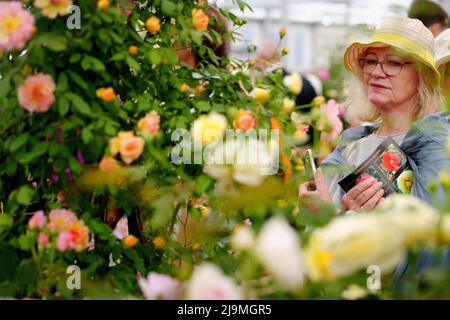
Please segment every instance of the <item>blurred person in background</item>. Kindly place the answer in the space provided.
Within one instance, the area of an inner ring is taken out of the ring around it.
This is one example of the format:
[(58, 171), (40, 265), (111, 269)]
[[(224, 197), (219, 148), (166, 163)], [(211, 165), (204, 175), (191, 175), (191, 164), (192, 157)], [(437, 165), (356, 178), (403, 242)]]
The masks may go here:
[[(346, 129), (341, 136), (341, 144), (322, 162), (321, 167), (354, 168), (363, 163), (387, 137), (392, 137), (405, 153), (414, 173), (414, 179), (411, 194), (429, 203), (432, 199), (427, 185), (430, 181), (437, 178), (441, 169), (450, 167), (450, 158), (446, 150), (446, 144), (449, 133), (449, 114), (441, 111), (444, 102), (439, 85), (441, 76), (435, 66), (434, 57), (435, 45), (432, 33), (417, 19), (401, 18), (385, 22), (375, 30), (371, 40), (367, 43), (355, 42), (348, 47), (344, 55), (344, 66), (353, 73), (354, 78), (349, 84), (348, 112), (356, 114), (363, 120), (372, 124)], [(342, 206), (344, 210), (372, 209), (385, 199), (381, 182), (371, 176), (356, 185), (346, 193), (337, 183), (348, 173), (341, 172), (332, 177), (327, 177), (320, 168), (316, 173), (314, 181), (306, 182), (299, 187), (300, 197), (317, 197), (327, 202), (334, 202)]]
[(450, 27), (449, 22), (449, 17), (446, 11), (437, 3), (433, 1), (429, 0), (414, 0), (411, 5), (408, 11), (408, 17), (417, 19), (421, 21), (432, 33), (435, 38), (437, 36), (446, 29)]
[(435, 39), (435, 44), (436, 48), (435, 61), (437, 67), (441, 75), (441, 85), (443, 93), (447, 100), (447, 105), (450, 100), (450, 63), (449, 65), (450, 59), (450, 29), (448, 29), (439, 34)]
[[(283, 67), (281, 60), (281, 50), (279, 44), (273, 41), (265, 41), (262, 45), (256, 52), (254, 59), (254, 66), (265, 72), (275, 72), (278, 68), (282, 70), (284, 76), (288, 75), (291, 73)], [(321, 85), (316, 82), (321, 80), (319, 78), (311, 80), (308, 76), (301, 74), (302, 84), (302, 88), (300, 92), (296, 97), (295, 102), (297, 106), (311, 103), (315, 97), (321, 94)]]

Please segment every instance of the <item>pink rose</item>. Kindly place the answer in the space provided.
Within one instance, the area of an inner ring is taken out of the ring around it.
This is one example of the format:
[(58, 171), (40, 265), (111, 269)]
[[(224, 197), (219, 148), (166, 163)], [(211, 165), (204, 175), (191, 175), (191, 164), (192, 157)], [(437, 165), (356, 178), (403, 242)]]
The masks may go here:
[(27, 77), (24, 84), (20, 85), (17, 89), (19, 104), (26, 110), (31, 113), (36, 112), (46, 112), (54, 102), (55, 98), (54, 93), (56, 86), (51, 76), (45, 74), (39, 73), (40, 74), (32, 75)]
[(46, 246), (48, 244), (49, 240), (49, 236), (47, 234), (43, 233), (39, 233), (38, 239), (38, 243), (39, 245)]
[(327, 104), (322, 104), (320, 107), (320, 111), (323, 116), (325, 116), (328, 126), (328, 128), (321, 133), (321, 140), (330, 142), (335, 141), (343, 130), (343, 124), (339, 116), (340, 113), (339, 106), (334, 99), (330, 99)]
[(34, 16), (28, 11), (23, 8), (21, 1), (13, 1), (9, 2), (1, 1), (0, 4), (0, 51), (6, 50), (21, 49), (25, 46), (28, 41), (32, 36), (34, 28)]
[(61, 252), (65, 252), (70, 249), (71, 237), (71, 235), (67, 232), (63, 232), (58, 235), (56, 247)]
[(167, 275), (161, 274), (154, 272), (150, 272), (146, 279), (142, 278), (138, 280), (138, 284), (146, 299), (152, 300), (157, 299), (168, 300), (172, 300), (177, 299), (180, 293), (180, 284), (178, 280), (171, 277)]
[(45, 226), (46, 222), (46, 218), (43, 211), (42, 210), (38, 210), (40, 211), (35, 212), (29, 221), (28, 226), (31, 229), (43, 229)]

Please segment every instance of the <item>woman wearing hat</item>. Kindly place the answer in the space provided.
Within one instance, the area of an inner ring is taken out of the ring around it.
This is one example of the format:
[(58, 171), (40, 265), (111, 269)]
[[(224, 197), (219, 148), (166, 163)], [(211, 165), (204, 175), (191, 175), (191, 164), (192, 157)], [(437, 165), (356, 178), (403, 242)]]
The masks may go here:
[[(347, 112), (352, 116), (357, 115), (361, 121), (369, 122), (369, 125), (347, 129), (342, 134), (340, 144), (322, 163), (320, 167), (329, 167), (333, 166), (355, 168), (368, 158), (387, 137), (392, 137), (406, 154), (414, 173), (414, 181), (411, 194), (431, 203), (431, 197), (427, 187), (428, 183), (437, 176), (441, 168), (450, 168), (450, 160), (445, 147), (449, 130), (449, 117), (447, 113), (440, 112), (444, 104), (439, 85), (440, 76), (434, 62), (434, 38), (430, 31), (417, 19), (401, 18), (383, 23), (373, 34), (370, 43), (353, 43), (347, 49), (344, 56), (345, 67), (353, 73), (353, 79), (350, 83), (347, 104)], [(339, 203), (347, 210), (371, 209), (385, 199), (381, 183), (374, 178), (367, 179), (355, 186), (346, 193), (338, 184), (339, 180), (354, 169), (330, 177), (325, 176), (323, 170), (318, 170), (314, 180), (300, 185), (300, 196), (316, 196), (326, 201)]]

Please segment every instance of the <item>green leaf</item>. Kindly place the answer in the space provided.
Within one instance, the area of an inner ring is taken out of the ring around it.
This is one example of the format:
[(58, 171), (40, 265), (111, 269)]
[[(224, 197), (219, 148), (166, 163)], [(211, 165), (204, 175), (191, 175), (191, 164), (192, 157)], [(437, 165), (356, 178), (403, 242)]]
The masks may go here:
[(191, 30), (190, 34), (192, 39), (197, 46), (200, 46), (202, 43), (202, 39), (203, 35), (202, 32), (194, 30)]
[(69, 59), (69, 62), (72, 63), (76, 63), (80, 61), (82, 56), (80, 53), (74, 53), (74, 55), (73, 53)]
[(172, 16), (174, 16), (176, 13), (177, 6), (173, 2), (168, 0), (164, 0), (162, 3), (161, 8), (163, 15)]
[(148, 53), (148, 57), (151, 63), (156, 65), (160, 64), (160, 63), (162, 59), (161, 55), (161, 51), (157, 49), (153, 50), (152, 50)]
[(41, 142), (36, 144), (35, 145), (31, 151), (27, 153), (23, 156), (19, 158), (19, 162), (22, 164), (27, 164), (46, 153), (48, 149), (48, 143), (46, 142)]
[(44, 41), (43, 40), (43, 45), (53, 51), (58, 52), (63, 51), (67, 49), (67, 40), (64, 36), (46, 35)]
[(104, 64), (98, 59), (94, 57), (90, 57), (92, 70), (97, 72), (101, 72), (106, 70), (106, 68)]
[(210, 111), (211, 109), (211, 107), (209, 103), (205, 101), (199, 101), (195, 103), (195, 106), (198, 110), (203, 111)]
[(91, 115), (91, 110), (90, 106), (86, 103), (82, 97), (74, 93), (67, 93), (66, 96), (71, 101), (74, 108), (79, 112), (84, 115)]
[(85, 90), (88, 90), (89, 86), (88, 85), (84, 80), (79, 74), (72, 71), (69, 71), (68, 73), (71, 79), (82, 88)]
[(140, 72), (141, 68), (140, 64), (132, 57), (131, 56), (127, 56), (126, 58), (126, 62), (130, 68), (135, 70), (136, 72)]
[(17, 195), (17, 202), (20, 204), (25, 205), (25, 206), (30, 204), (32, 199), (35, 192), (35, 190), (30, 187), (31, 186), (25, 185), (21, 187), (20, 188)]
[(0, 235), (4, 232), (10, 229), (13, 225), (13, 219), (10, 215), (4, 214), (0, 214)]
[(11, 152), (14, 152), (24, 146), (28, 140), (30, 136), (28, 133), (22, 133), (12, 140), (12, 141), (9, 148)]
[(82, 129), (82, 134), (81, 132), (82, 139), (85, 144), (89, 144), (89, 142), (93, 139), (93, 135), (90, 129), (91, 128), (86, 127)]
[(82, 168), (80, 164), (76, 158), (72, 156), (68, 158), (69, 162), (69, 166), (73, 173), (75, 174), (79, 174), (82, 170)]
[(124, 52), (120, 52), (115, 54), (110, 58), (110, 61), (119, 61), (124, 60), (127, 56), (128, 55)]
[(19, 249), (24, 250), (24, 251), (29, 250), (31, 246), (30, 239), (27, 235), (23, 234), (18, 238)]
[(58, 79), (57, 87), (56, 88), (56, 92), (59, 93), (66, 91), (68, 88), (68, 79), (66, 74), (62, 72)]
[(60, 97), (62, 98), (59, 98), (57, 107), (58, 109), (59, 114), (62, 116), (66, 115), (69, 110), (70, 105), (68, 100), (64, 97)]

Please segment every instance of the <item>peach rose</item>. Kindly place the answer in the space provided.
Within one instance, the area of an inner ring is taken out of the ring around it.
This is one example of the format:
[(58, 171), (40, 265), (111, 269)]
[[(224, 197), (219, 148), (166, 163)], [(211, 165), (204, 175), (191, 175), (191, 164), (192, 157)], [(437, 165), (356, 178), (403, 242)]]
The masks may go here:
[(31, 113), (36, 112), (45, 112), (49, 110), (50, 106), (54, 103), (55, 99), (54, 93), (56, 86), (51, 76), (46, 74), (38, 73), (38, 74), (29, 76), (26, 78), (24, 84), (20, 85), (17, 90), (19, 103), (24, 109)]

